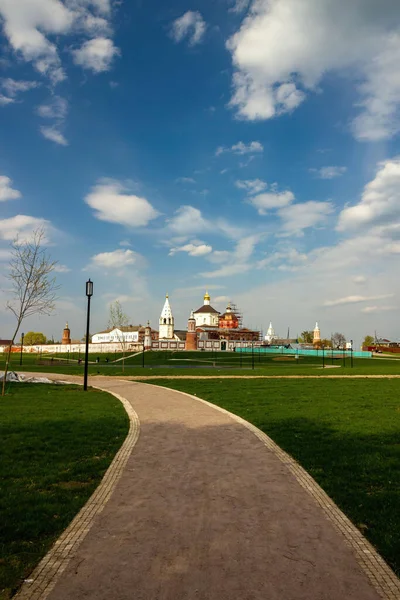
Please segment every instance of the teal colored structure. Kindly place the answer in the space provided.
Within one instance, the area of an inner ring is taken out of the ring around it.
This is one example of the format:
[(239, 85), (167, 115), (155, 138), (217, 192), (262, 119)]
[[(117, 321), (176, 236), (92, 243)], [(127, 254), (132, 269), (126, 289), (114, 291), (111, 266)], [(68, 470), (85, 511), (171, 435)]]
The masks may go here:
[[(337, 350), (325, 349), (323, 352), (322, 349), (287, 348), (283, 346), (268, 347), (262, 346), (254, 346), (254, 352), (258, 354), (259, 352), (269, 354), (293, 355), (304, 356), (322, 357), (323, 353), (326, 358), (338, 356), (342, 357), (344, 355), (350, 358), (352, 354), (354, 358), (372, 358), (372, 352), (368, 351), (363, 351)], [(251, 347), (245, 348), (236, 348), (236, 352), (250, 353), (253, 351)]]

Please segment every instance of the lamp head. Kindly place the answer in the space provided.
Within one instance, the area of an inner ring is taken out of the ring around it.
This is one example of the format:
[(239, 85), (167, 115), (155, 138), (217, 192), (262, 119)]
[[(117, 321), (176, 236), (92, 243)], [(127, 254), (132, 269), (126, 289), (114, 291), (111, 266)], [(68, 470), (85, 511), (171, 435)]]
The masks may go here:
[(86, 283), (86, 293), (87, 297), (91, 297), (93, 294), (93, 282), (89, 279)]

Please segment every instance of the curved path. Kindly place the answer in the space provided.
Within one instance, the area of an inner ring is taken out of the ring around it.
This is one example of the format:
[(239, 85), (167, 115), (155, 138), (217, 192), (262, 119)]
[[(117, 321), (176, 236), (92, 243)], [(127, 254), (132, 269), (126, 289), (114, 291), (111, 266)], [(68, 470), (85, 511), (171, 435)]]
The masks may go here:
[[(71, 541), (58, 559), (66, 570), (46, 588), (49, 593), (34, 589), (38, 568), (17, 596), (24, 599), (153, 600), (371, 600), (400, 598), (400, 585), (393, 573), (371, 547), (306, 473), (259, 430), (224, 411), (190, 396), (169, 389), (104, 377), (94, 377), (89, 381), (92, 385), (119, 395), (131, 403), (140, 420), (140, 435), (125, 463), (111, 496), (90, 524), (78, 515), (76, 522), (82, 531), (76, 548)], [(51, 374), (50, 378), (79, 382), (77, 378)]]

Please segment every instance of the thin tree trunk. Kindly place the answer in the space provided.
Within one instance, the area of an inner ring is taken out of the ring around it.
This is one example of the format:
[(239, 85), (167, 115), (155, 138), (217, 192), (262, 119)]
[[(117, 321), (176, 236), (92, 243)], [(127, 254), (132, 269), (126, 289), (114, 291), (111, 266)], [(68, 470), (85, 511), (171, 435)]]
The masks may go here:
[(5, 396), (6, 380), (9, 369), (9, 367), (11, 352), (13, 344), (13, 340), (8, 348), (6, 361), (4, 373), (4, 376), (2, 384), (2, 396)]

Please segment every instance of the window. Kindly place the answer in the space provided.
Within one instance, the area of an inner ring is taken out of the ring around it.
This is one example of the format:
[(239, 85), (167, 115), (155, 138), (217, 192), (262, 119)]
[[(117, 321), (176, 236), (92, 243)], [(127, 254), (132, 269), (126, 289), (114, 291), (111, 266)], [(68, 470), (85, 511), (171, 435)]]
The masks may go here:
[(164, 318), (163, 323), (166, 324), (166, 318)]

